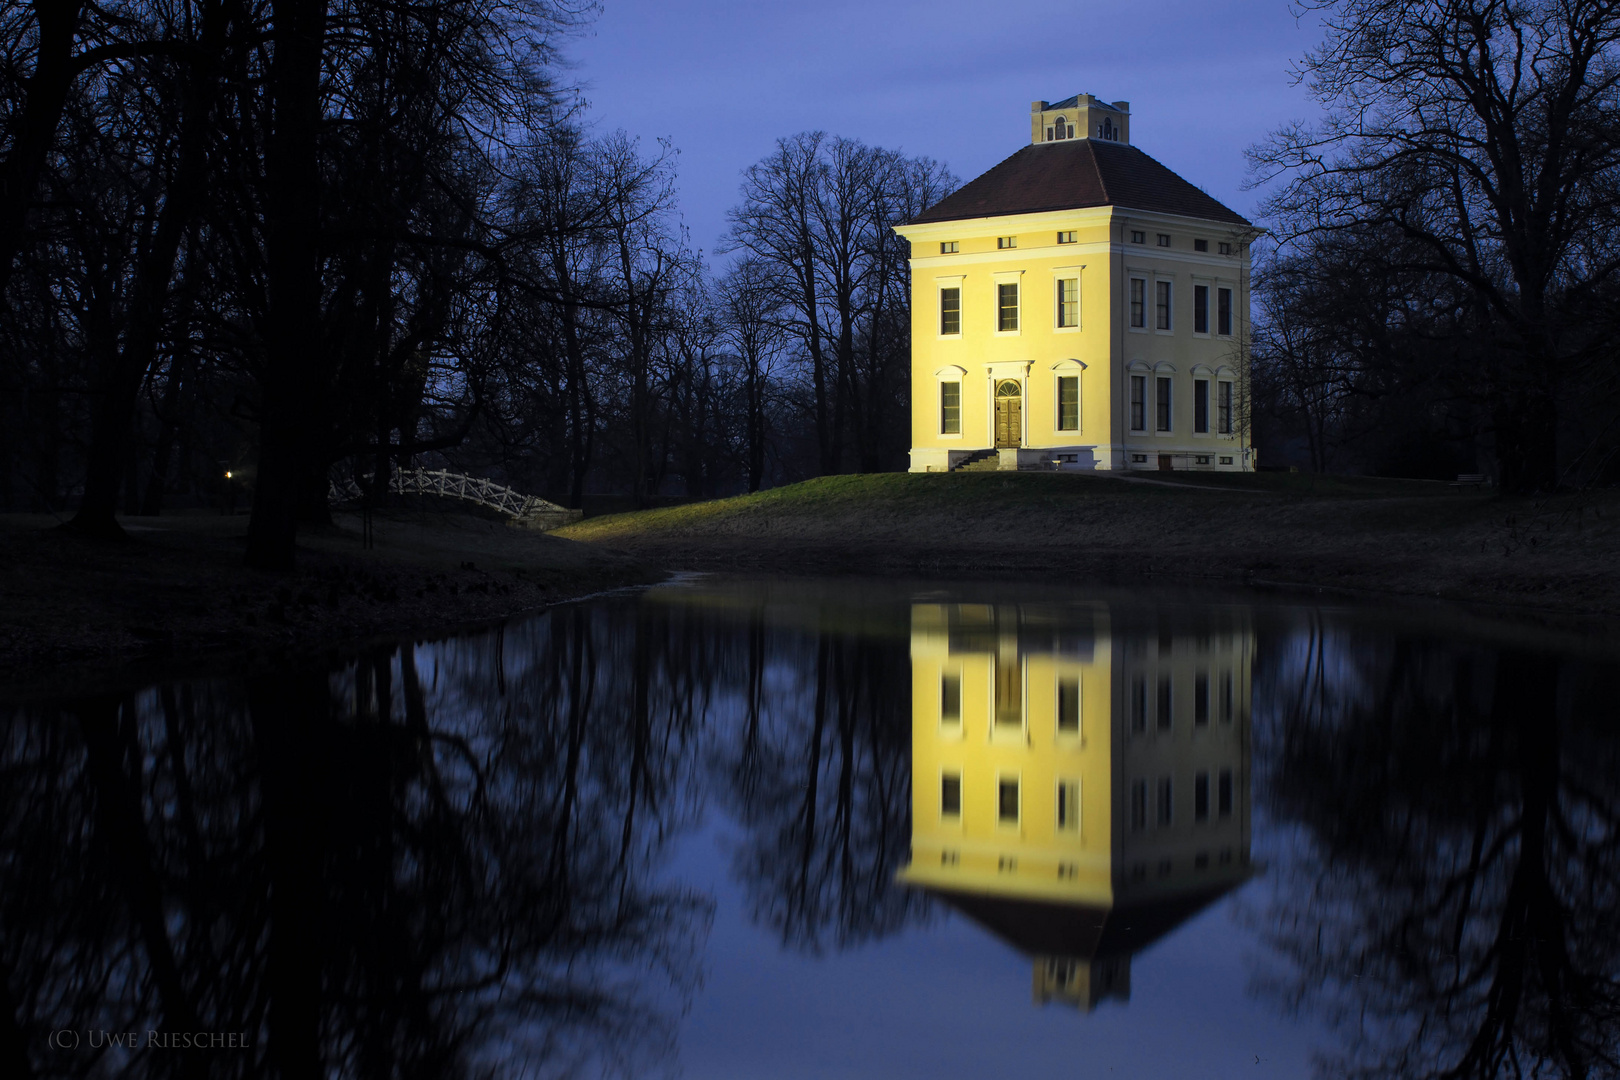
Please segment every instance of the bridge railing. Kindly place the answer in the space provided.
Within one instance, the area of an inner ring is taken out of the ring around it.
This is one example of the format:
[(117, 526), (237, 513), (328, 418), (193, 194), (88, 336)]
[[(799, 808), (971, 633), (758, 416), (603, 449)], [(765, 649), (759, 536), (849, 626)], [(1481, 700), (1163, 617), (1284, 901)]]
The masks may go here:
[[(556, 519), (557, 523), (579, 517), (579, 513), (542, 499), (522, 493), (491, 480), (445, 470), (416, 469), (397, 470), (389, 479), (389, 491), (400, 494), (422, 494), (461, 499), (487, 507), (520, 521), (527, 519)], [(362, 500), (366, 494), (359, 482), (351, 477), (329, 480), (328, 501), (335, 504)]]

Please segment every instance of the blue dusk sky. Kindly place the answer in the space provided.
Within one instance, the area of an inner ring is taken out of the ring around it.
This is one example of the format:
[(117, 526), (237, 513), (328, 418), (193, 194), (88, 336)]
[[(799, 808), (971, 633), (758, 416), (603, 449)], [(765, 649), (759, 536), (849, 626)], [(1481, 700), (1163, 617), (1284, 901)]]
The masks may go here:
[(623, 128), (653, 150), (661, 137), (677, 148), (681, 210), (692, 241), (712, 261), (745, 168), (770, 152), (777, 138), (814, 128), (945, 162), (963, 182), (980, 174), (1028, 142), (1028, 103), (1084, 93), (1131, 102), (1133, 143), (1233, 208), (1252, 217), (1263, 192), (1245, 191), (1245, 149), (1288, 120), (1314, 118), (1316, 106), (1294, 79), (1294, 65), (1321, 37), (1315, 19), (1298, 20), (1285, 0), (1160, 0), (1154, 3), (991, 4), (980, 0), (819, 0), (805, 3), (757, 0), (605, 0), (599, 17), (564, 47), (598, 133)]

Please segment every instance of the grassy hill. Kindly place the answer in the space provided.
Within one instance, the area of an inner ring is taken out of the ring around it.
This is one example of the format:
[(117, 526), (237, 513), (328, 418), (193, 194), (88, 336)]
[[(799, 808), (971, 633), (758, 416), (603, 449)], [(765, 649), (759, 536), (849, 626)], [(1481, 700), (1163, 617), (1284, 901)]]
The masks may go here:
[(1620, 492), (1587, 492), (1536, 500), (1506, 498), (1482, 488), (1455, 488), (1441, 483), (1283, 474), (1120, 478), (1093, 474), (975, 474), (886, 474), (830, 477), (736, 498), (589, 519), (558, 532), (562, 537), (629, 550), (678, 568), (969, 574), (1054, 573), (1067, 578), (1115, 579), (1145, 576), (1322, 586), (1620, 616)]

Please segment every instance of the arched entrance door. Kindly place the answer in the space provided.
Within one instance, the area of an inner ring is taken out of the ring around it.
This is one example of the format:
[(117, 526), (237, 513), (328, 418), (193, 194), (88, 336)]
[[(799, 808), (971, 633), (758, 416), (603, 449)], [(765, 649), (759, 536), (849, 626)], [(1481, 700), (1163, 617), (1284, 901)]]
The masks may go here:
[(995, 445), (996, 449), (1017, 448), (1021, 445), (1021, 407), (1022, 387), (1018, 380), (1004, 379), (997, 381), (995, 388)]

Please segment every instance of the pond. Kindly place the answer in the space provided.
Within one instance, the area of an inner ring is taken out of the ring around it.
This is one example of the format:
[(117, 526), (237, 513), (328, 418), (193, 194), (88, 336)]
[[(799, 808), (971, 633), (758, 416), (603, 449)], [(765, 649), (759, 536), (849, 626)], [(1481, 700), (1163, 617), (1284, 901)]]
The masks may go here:
[(0, 1074), (23, 1077), (489, 1076), (914, 1077), (1060, 1074), (1135, 1077), (1616, 1075), (1620, 1045), (1620, 677), (1610, 644), (1552, 638), (1461, 617), (1245, 595), (929, 582), (696, 577), (558, 607), (486, 632), (376, 648), (337, 662), (0, 706)]

